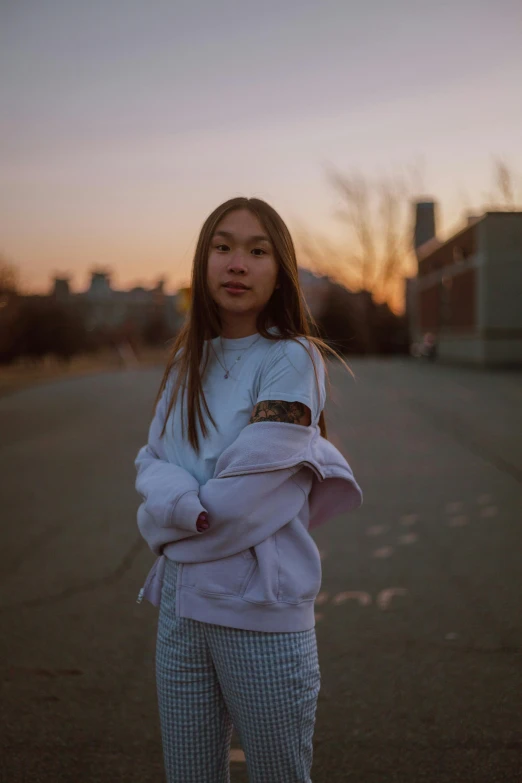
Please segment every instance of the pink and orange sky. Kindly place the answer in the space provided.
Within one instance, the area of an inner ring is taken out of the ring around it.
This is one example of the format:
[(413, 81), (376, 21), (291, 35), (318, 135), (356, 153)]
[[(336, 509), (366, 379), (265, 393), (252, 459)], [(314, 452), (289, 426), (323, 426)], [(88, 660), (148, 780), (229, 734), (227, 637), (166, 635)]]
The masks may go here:
[(461, 218), (464, 208), (479, 212), (492, 185), (492, 156), (499, 156), (522, 175), (522, 3), (518, 0), (455, 0), (451, 3), (429, 3), (416, 0), (374, 0), (364, 3), (347, 0), (263, 0), (221, 0), (24, 0), (0, 5), (0, 104), (2, 108), (0, 148), (0, 255), (18, 266), (24, 286), (35, 291), (46, 291), (52, 273), (69, 273), (74, 289), (85, 289), (92, 266), (111, 267), (115, 286), (151, 285), (162, 275), (170, 291), (188, 282), (195, 240), (204, 218), (218, 203), (234, 195), (254, 195), (270, 201), (294, 229), (301, 224), (312, 232), (339, 234), (334, 212), (337, 201), (324, 175), (325, 164), (378, 177), (416, 164), (421, 172), (423, 190), (440, 200), (443, 232)]

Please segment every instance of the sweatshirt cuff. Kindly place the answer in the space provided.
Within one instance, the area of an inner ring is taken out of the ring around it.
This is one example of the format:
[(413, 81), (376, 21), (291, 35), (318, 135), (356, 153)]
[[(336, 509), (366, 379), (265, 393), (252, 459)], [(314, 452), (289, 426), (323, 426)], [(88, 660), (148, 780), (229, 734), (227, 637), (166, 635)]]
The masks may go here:
[(206, 510), (201, 504), (197, 490), (189, 490), (180, 497), (170, 513), (165, 520), (166, 526), (174, 526), (195, 533), (199, 532), (196, 527), (197, 520), (200, 514)]

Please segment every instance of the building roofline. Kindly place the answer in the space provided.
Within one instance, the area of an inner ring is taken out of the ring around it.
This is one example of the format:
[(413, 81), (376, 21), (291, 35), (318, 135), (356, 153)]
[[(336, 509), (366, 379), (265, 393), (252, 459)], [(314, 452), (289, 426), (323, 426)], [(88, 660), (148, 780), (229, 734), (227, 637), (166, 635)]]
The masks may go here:
[(504, 215), (502, 216), (509, 215), (522, 215), (522, 209), (508, 210), (493, 210), (489, 209), (491, 210), (486, 211), (483, 217), (486, 217), (492, 215)]
[[(417, 249), (417, 256), (419, 261), (423, 261), (448, 244), (459, 238), (468, 231), (472, 230), (476, 225), (482, 222), (489, 216), (503, 216), (522, 215), (522, 210), (499, 210), (489, 209), (481, 215), (474, 218), (472, 222), (450, 236), (447, 239), (438, 241), (434, 238), (425, 243)], [(436, 241), (438, 243), (432, 247), (429, 246)], [(422, 252), (422, 247), (426, 247), (426, 252)]]
[[(486, 213), (473, 220), (471, 224), (467, 225), (444, 240), (438, 240), (436, 245), (432, 247), (428, 247), (437, 240), (434, 237), (423, 245), (417, 248), (417, 255), (419, 262), (423, 262), (442, 248), (468, 232), (473, 230), (478, 223), (483, 222), (489, 213)], [(422, 252), (422, 247), (426, 247), (426, 252)]]

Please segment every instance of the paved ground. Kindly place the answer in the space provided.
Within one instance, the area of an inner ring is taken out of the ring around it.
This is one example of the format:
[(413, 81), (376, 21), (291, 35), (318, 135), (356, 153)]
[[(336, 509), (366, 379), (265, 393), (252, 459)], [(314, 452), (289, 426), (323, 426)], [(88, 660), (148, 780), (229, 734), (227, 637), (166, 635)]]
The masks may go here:
[[(316, 534), (324, 565), (323, 589), (317, 605), (322, 684), (315, 743), (314, 783), (460, 783), (520, 783), (522, 779), (522, 375), (514, 373), (485, 373), (404, 362), (354, 361), (355, 382), (340, 367), (332, 367), (332, 394), (327, 410), (331, 436), (350, 460), (365, 491), (365, 505), (357, 514), (337, 520)], [(152, 558), (136, 532), (133, 457), (144, 440), (159, 370), (144, 370), (82, 378), (26, 390), (0, 400), (0, 488), (3, 512), (0, 533), (0, 781), (41, 783), (160, 783), (163, 779), (153, 673), (156, 610), (134, 600)], [(233, 783), (245, 783), (244, 762), (232, 763)]]

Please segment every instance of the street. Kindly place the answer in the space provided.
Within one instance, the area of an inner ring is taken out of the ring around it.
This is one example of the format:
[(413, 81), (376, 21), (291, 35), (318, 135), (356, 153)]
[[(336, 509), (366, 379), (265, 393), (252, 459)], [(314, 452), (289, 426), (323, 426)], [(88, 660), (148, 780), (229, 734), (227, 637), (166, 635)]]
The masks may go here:
[[(326, 412), (330, 438), (348, 459), (364, 492), (364, 506), (354, 514), (338, 518), (314, 534), (322, 557), (323, 582), (316, 609), (322, 680), (315, 735), (313, 783), (520, 783), (522, 776), (522, 374), (447, 367), (410, 360), (349, 359), (355, 380), (339, 365), (330, 365), (331, 387)], [(160, 368), (109, 373), (47, 384), (0, 397), (0, 488), (2, 503), (0, 562), (0, 780), (10, 783), (162, 783), (163, 771), (154, 677), (156, 608), (135, 601), (153, 557), (137, 532), (134, 457), (145, 439), (161, 372)], [(247, 783), (245, 764), (236, 744), (231, 763), (233, 783)]]

